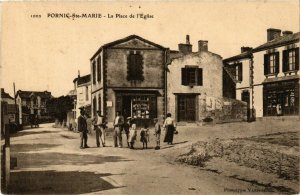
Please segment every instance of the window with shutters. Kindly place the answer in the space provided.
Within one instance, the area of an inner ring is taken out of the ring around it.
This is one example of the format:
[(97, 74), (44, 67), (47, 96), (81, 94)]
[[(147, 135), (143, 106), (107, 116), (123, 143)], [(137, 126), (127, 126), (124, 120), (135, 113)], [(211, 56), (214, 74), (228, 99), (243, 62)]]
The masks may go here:
[(284, 50), (283, 53), (283, 58), (282, 62), (283, 66), (283, 72), (288, 72), (292, 71), (299, 70), (299, 48), (292, 48), (294, 49)]
[(264, 74), (267, 75), (271, 75), (278, 74), (279, 72), (279, 52), (274, 52), (276, 53), (266, 54), (264, 56)]
[(96, 61), (93, 61), (92, 66), (92, 71), (93, 79), (92, 77), (93, 84), (96, 84), (96, 77), (95, 79), (96, 75)]
[(97, 115), (96, 114), (97, 108), (97, 102), (96, 95), (93, 99), (93, 116)]
[(203, 84), (203, 79), (202, 68), (200, 68), (192, 66), (187, 66), (184, 68), (182, 68), (182, 85), (191, 86), (202, 86)]
[(144, 80), (143, 71), (143, 57), (139, 51), (135, 52), (131, 51), (127, 58), (127, 80), (130, 81), (142, 81)]
[(242, 81), (243, 80), (243, 76), (242, 63), (237, 63), (239, 64), (236, 64), (234, 68), (235, 68), (234, 76), (237, 82), (238, 81)]
[(101, 114), (102, 113), (101, 110), (101, 95), (99, 93), (98, 98), (98, 112), (99, 110)]
[(97, 81), (100, 82), (101, 80), (101, 56), (99, 56), (97, 60)]
[(85, 87), (85, 91), (86, 101), (90, 100), (89, 99), (89, 95), (88, 86)]

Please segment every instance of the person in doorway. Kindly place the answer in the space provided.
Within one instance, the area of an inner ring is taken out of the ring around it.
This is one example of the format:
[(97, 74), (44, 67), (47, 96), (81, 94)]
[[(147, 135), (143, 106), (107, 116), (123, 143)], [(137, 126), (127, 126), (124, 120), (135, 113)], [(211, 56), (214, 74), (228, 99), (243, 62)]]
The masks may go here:
[(277, 104), (276, 107), (277, 116), (282, 116), (282, 109), (281, 104)]
[(105, 124), (103, 120), (103, 116), (102, 116), (100, 111), (97, 111), (97, 114), (92, 121), (92, 125), (93, 124), (96, 135), (96, 143), (97, 147), (100, 147), (100, 141), (101, 139), (102, 146), (105, 147), (105, 130), (104, 126)]
[(80, 111), (80, 116), (78, 118), (78, 130), (80, 133), (81, 141), (80, 148), (82, 149), (86, 148), (90, 148), (89, 147), (87, 144), (87, 138), (88, 140), (87, 133), (88, 133), (86, 117), (85, 116), (85, 112), (83, 108)]
[(159, 150), (160, 148), (160, 140), (161, 128), (157, 118), (154, 119), (154, 124), (155, 124), (154, 126), (155, 130), (156, 144), (155, 150)]
[(164, 142), (167, 142), (169, 144), (173, 144), (173, 139), (174, 133), (176, 129), (176, 125), (174, 120), (171, 116), (171, 113), (168, 113), (167, 116), (167, 118), (165, 119), (163, 127), (166, 129), (166, 133), (165, 135)]
[(135, 144), (137, 134), (135, 120), (133, 119), (132, 118), (131, 123), (129, 130), (129, 134), (128, 141), (127, 139), (129, 146), (130, 144), (130, 149), (134, 149), (134, 142)]
[(114, 147), (118, 147), (122, 148), (122, 131), (124, 123), (124, 118), (120, 113), (118, 110), (116, 113), (116, 116), (114, 122)]

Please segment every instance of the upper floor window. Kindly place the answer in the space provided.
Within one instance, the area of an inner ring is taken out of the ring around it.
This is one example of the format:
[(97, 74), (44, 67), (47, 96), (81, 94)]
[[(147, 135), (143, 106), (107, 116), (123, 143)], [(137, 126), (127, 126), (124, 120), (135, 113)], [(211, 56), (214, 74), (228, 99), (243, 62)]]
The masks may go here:
[(142, 81), (144, 80), (143, 71), (143, 57), (138, 50), (135, 54), (133, 51), (131, 51), (127, 58), (127, 79), (128, 81), (135, 80)]
[(101, 80), (101, 56), (99, 56), (97, 60), (97, 81), (100, 82)]
[(283, 64), (282, 71), (285, 72), (299, 70), (299, 48), (292, 48), (294, 49), (284, 50), (283, 53)]
[(278, 74), (279, 72), (279, 52), (274, 52), (276, 53), (265, 54), (264, 57), (264, 73), (265, 75), (269, 75)]
[(93, 73), (92, 80), (93, 84), (96, 84), (96, 77), (95, 79), (96, 75), (96, 61), (93, 61), (92, 66), (92, 75)]
[(235, 76), (234, 74), (236, 81), (242, 81), (243, 77), (242, 63), (239, 63), (235, 65)]
[(195, 67), (191, 66), (186, 66), (186, 67), (181, 69), (182, 79), (182, 85), (188, 85), (192, 86), (196, 85), (201, 86), (203, 85), (203, 79), (202, 68)]

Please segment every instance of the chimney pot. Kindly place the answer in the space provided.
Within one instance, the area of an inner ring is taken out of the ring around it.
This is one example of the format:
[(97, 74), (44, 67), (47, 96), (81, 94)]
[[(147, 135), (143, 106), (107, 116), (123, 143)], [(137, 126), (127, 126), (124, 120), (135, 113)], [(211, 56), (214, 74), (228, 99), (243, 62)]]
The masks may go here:
[(186, 44), (190, 44), (190, 36), (188, 35), (186, 35)]
[(252, 50), (252, 47), (241, 47), (241, 53), (247, 52)]
[(198, 43), (198, 52), (204, 52), (202, 51), (207, 52), (208, 50), (208, 41), (206, 40), (199, 40)]
[(294, 33), (291, 31), (283, 31), (282, 34), (284, 36), (290, 35)]
[(279, 37), (280, 37), (281, 31), (280, 29), (269, 28), (268, 30), (267, 28), (267, 41), (271, 41)]

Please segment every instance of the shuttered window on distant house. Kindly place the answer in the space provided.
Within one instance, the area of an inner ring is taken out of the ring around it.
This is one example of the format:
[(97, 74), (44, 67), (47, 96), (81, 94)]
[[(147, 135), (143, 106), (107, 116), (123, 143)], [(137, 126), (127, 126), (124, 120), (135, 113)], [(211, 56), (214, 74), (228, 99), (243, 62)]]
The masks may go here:
[(142, 81), (144, 80), (143, 69), (143, 57), (140, 52), (137, 51), (135, 54), (133, 51), (131, 51), (127, 58), (127, 80), (130, 81)]
[(267, 75), (271, 75), (278, 74), (279, 72), (279, 52), (274, 52), (276, 53), (265, 54), (264, 57), (264, 74)]
[(283, 54), (282, 65), (283, 63), (282, 70), (283, 72), (287, 72), (292, 71), (299, 70), (299, 48), (292, 48), (294, 49), (285, 50), (284, 49)]
[(237, 63), (239, 64), (235, 64), (234, 68), (235, 68), (234, 76), (235, 76), (236, 81), (240, 81), (240, 83), (243, 79), (243, 70), (242, 63)]
[(96, 84), (96, 61), (93, 61), (92, 66), (92, 80), (93, 84)]
[(101, 80), (101, 56), (99, 56), (97, 60), (97, 81), (100, 82)]
[(195, 67), (191, 66), (186, 66), (186, 67), (181, 69), (181, 79), (182, 83), (180, 84), (187, 86), (202, 86), (203, 84), (203, 73), (202, 68)]

